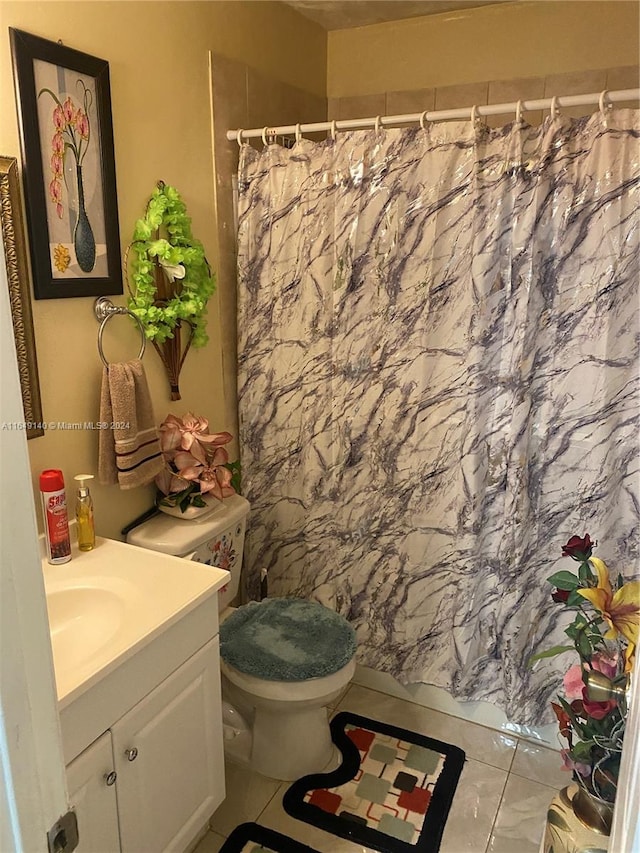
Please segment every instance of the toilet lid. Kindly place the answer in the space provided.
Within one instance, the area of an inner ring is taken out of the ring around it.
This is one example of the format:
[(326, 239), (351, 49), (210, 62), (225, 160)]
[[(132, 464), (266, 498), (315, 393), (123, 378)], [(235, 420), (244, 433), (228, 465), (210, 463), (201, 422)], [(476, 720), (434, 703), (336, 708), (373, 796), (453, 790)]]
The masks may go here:
[(330, 675), (342, 668), (353, 658), (356, 648), (355, 631), (342, 616), (317, 603), (298, 599), (281, 599), (275, 598), (246, 604), (236, 609), (220, 626), (220, 655), (227, 664), (244, 673), (266, 680), (295, 682)]

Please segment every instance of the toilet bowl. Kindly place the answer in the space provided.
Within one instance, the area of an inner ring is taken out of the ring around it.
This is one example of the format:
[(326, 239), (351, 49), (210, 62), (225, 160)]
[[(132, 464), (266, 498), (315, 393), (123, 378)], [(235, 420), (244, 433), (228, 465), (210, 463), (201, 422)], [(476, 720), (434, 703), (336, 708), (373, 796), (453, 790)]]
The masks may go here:
[(200, 516), (189, 520), (162, 515), (154, 517), (128, 532), (127, 541), (131, 544), (227, 569), (231, 575), (230, 583), (219, 592), (221, 663), (225, 749), (226, 756), (272, 778), (291, 781), (310, 773), (321, 772), (339, 763), (330, 736), (327, 707), (348, 685), (355, 672), (355, 632), (342, 617), (319, 604), (298, 599), (268, 599), (234, 608), (229, 605), (238, 593), (246, 519), (250, 506), (242, 496), (234, 495)]

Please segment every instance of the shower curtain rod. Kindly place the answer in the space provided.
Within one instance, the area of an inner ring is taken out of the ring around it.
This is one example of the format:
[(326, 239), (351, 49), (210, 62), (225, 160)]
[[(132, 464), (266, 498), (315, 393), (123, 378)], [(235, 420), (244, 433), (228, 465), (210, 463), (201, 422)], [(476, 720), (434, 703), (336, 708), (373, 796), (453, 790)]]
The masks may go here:
[(419, 122), (423, 127), (425, 122), (429, 122), (459, 119), (473, 119), (478, 116), (484, 116), (515, 112), (518, 117), (527, 111), (550, 109), (554, 112), (563, 107), (579, 106), (599, 104), (602, 110), (606, 105), (627, 100), (636, 100), (640, 98), (640, 88), (578, 95), (563, 96), (534, 100), (530, 100), (436, 111), (426, 111), (418, 113), (343, 120), (260, 128), (227, 130), (226, 136), (228, 140), (235, 140), (239, 143), (250, 138), (262, 138), (266, 145), (267, 136), (294, 134), (298, 137), (303, 133), (330, 131), (333, 135), (338, 131), (384, 127)]

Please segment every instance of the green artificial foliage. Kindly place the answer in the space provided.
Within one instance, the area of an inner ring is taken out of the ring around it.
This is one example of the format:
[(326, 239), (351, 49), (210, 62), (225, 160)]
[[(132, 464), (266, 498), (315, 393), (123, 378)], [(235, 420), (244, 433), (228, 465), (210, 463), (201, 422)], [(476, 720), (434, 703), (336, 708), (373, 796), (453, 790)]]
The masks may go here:
[[(192, 346), (203, 347), (209, 341), (206, 332), (206, 305), (215, 290), (215, 281), (205, 256), (202, 244), (192, 235), (190, 218), (178, 191), (160, 181), (148, 202), (145, 216), (137, 221), (128, 254), (127, 267), (130, 275), (128, 308), (143, 324), (146, 336), (158, 345), (173, 337), (176, 326), (182, 319), (192, 325), (193, 331)], [(168, 299), (157, 293), (154, 272), (158, 263), (167, 269), (183, 266), (185, 276), (167, 284)]]

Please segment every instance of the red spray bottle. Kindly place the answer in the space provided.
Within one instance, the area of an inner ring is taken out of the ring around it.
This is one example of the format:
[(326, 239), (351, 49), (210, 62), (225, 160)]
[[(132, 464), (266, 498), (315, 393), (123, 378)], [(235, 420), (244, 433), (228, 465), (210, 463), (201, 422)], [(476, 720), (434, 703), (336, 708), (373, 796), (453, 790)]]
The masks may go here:
[(49, 563), (54, 564), (67, 563), (71, 558), (71, 547), (63, 472), (57, 469), (47, 469), (42, 472), (39, 479), (39, 484), (42, 500), (47, 557)]

